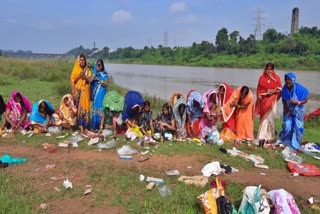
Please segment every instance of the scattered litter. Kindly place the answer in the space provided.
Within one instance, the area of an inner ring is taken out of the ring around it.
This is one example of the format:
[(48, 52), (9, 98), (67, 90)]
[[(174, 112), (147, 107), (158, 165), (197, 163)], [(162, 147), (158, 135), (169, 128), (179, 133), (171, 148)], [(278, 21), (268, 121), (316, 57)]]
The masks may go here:
[(122, 147), (117, 149), (118, 156), (119, 155), (129, 155), (134, 154), (139, 152), (135, 149), (127, 145), (123, 145)]
[(63, 141), (65, 142), (60, 142), (58, 145), (59, 147), (66, 148), (68, 147), (70, 142), (68, 141)]
[(53, 164), (48, 164), (47, 166), (46, 164), (46, 169), (56, 168), (54, 167), (57, 165)]
[(227, 153), (228, 153), (232, 156), (239, 156), (251, 161), (255, 164), (263, 164), (264, 162), (264, 160), (261, 155), (256, 155), (252, 154), (250, 155), (237, 149), (234, 146), (233, 149), (229, 150), (228, 148)]
[(212, 162), (208, 164), (207, 164), (202, 168), (201, 172), (204, 176), (209, 177), (213, 174), (214, 175), (219, 175), (221, 172), (220, 163), (217, 161), (213, 161), (215, 162)]
[(97, 138), (91, 138), (89, 142), (88, 143), (89, 147), (91, 145), (93, 145), (99, 142), (99, 137), (95, 137)]
[(113, 137), (113, 139), (106, 143), (100, 143), (96, 146), (100, 149), (110, 149), (116, 146), (116, 141)]
[(302, 163), (302, 158), (295, 153), (294, 149), (291, 148), (291, 147), (287, 147), (282, 151), (283, 157), (287, 162), (289, 162), (287, 161), (298, 163)]
[(187, 185), (193, 184), (200, 187), (204, 187), (208, 182), (208, 178), (204, 176), (200, 175), (198, 176), (180, 176), (178, 179), (178, 181), (182, 181), (183, 182)]
[(84, 195), (90, 194), (92, 192), (92, 188), (87, 189), (84, 193)]
[(254, 164), (254, 167), (264, 169), (268, 169), (270, 168), (266, 165), (260, 164)]
[(89, 188), (93, 187), (91, 186), (93, 185), (87, 185), (84, 187)]
[(49, 208), (49, 205), (44, 203), (41, 203), (39, 207), (40, 209), (45, 210)]
[(156, 184), (155, 182), (150, 182), (147, 186), (146, 184), (146, 189), (149, 190), (153, 189)]
[(79, 147), (77, 142), (71, 142), (71, 143), (73, 147), (74, 148), (78, 148)]
[(239, 169), (237, 169), (233, 167), (230, 168), (232, 168), (232, 172), (239, 172)]
[(292, 174), (292, 175), (296, 177), (297, 176), (299, 176), (299, 173), (295, 172)]
[(66, 133), (65, 135), (58, 136), (55, 138), (59, 139), (67, 137), (69, 134), (70, 133)]
[(179, 170), (171, 170), (169, 171), (164, 172), (167, 173), (165, 174), (169, 176), (180, 175), (180, 174)]
[(35, 170), (36, 172), (40, 172), (40, 168), (36, 168)]
[(143, 182), (145, 180), (145, 176), (141, 174), (139, 177), (140, 182)]
[[(33, 135), (33, 133), (31, 133), (27, 136), (30, 137), (34, 136)], [(2, 135), (3, 137), (5, 136), (3, 135)]]
[(134, 158), (131, 156), (127, 156), (124, 155), (120, 156), (120, 159), (123, 160), (131, 160)]
[(144, 155), (145, 155), (149, 153), (148, 149), (147, 151), (142, 152), (139, 154)]
[(50, 133), (46, 133), (45, 136), (50, 137), (52, 135)]
[(193, 167), (189, 165), (190, 166), (188, 166), (185, 168), (191, 169)]
[(145, 162), (143, 161), (149, 160), (149, 157), (140, 157), (138, 161), (141, 162)]
[(153, 182), (157, 184), (164, 184), (164, 180), (159, 178), (149, 177), (147, 177), (146, 181), (149, 182)]
[(311, 196), (308, 200), (309, 203), (312, 204), (314, 203), (314, 198), (312, 197)]
[(61, 192), (61, 189), (57, 187), (54, 187), (54, 188), (57, 192)]
[(61, 132), (62, 130), (62, 126), (50, 126), (49, 128), (48, 126), (47, 132), (51, 134), (56, 134)]
[(259, 174), (265, 176), (267, 174), (265, 173), (261, 173)]
[(57, 146), (52, 144), (50, 144), (46, 142), (44, 143), (43, 144), (43, 148), (49, 152), (52, 153), (56, 151), (57, 150)]
[(78, 132), (75, 132), (71, 135), (74, 136), (78, 135)]
[(72, 183), (68, 180), (68, 177), (67, 180), (66, 179), (63, 183), (63, 185), (67, 190), (71, 190), (73, 187)]
[(149, 150), (151, 148), (149, 147), (142, 147), (142, 150)]
[(164, 187), (159, 188), (159, 192), (162, 197), (165, 197), (169, 195), (172, 195), (172, 191), (170, 187), (166, 186), (162, 186)]
[(156, 149), (160, 146), (158, 145), (154, 146), (154, 148)]

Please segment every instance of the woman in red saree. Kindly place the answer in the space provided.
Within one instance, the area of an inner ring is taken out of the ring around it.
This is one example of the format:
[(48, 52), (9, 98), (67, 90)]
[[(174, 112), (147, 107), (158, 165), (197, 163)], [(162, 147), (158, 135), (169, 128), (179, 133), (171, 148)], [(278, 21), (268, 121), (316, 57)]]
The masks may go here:
[[(218, 89), (219, 90), (218, 95), (218, 104), (220, 108), (220, 110), (230, 98), (234, 90), (233, 88), (226, 83), (221, 83)], [(235, 133), (236, 131), (235, 118), (235, 114), (233, 110), (231, 108), (231, 110), (227, 116), (225, 115), (227, 117), (222, 118), (224, 122), (223, 122), (222, 126), (222, 130), (224, 130), (226, 128)]]
[(259, 139), (259, 145), (270, 142), (274, 141), (275, 135), (275, 128), (274, 119), (276, 116), (277, 106), (277, 102), (281, 96), (281, 91), (282, 87), (280, 77), (275, 73), (274, 68), (274, 63), (268, 63), (265, 67), (264, 73), (260, 76), (257, 88), (257, 98), (255, 110), (255, 114), (260, 115), (260, 124), (257, 136), (257, 139)]

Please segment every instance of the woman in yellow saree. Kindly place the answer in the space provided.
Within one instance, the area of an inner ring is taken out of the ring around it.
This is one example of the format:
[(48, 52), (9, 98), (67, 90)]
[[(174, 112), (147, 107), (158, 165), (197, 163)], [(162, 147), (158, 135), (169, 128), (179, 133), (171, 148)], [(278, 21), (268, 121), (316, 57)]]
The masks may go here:
[(64, 95), (56, 112), (53, 116), (55, 120), (55, 124), (58, 125), (62, 125), (63, 128), (68, 129), (72, 129), (76, 125), (77, 119), (76, 115), (77, 111), (77, 109), (74, 104), (73, 101), (72, 96), (71, 94), (68, 94)]
[(90, 81), (91, 71), (87, 65), (86, 59), (84, 55), (82, 53), (77, 59), (74, 65), (70, 80), (71, 80), (72, 94), (73, 99), (76, 107), (77, 107), (77, 111), (78, 125), (80, 129), (81, 133), (83, 130), (87, 130), (89, 126), (90, 116)]

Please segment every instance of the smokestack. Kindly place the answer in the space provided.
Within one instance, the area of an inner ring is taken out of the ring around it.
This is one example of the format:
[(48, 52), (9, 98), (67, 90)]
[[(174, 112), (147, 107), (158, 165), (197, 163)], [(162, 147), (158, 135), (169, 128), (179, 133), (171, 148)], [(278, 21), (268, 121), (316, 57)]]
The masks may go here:
[(299, 32), (299, 10), (297, 7), (293, 9), (292, 14), (291, 29), (291, 35), (292, 35), (297, 32)]

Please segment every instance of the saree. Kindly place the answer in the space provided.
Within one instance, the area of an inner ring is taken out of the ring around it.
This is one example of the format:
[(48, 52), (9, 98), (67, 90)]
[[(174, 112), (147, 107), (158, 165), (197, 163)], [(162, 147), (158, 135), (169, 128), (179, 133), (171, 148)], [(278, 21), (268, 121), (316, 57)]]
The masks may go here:
[(223, 111), (222, 112), (222, 120), (224, 121), (222, 125), (222, 130), (226, 129), (226, 128), (235, 133), (236, 132), (235, 117), (234, 108), (229, 107), (229, 108), (226, 106), (225, 105), (228, 100), (229, 100), (234, 90), (233, 88), (226, 83), (221, 83), (219, 87), (223, 87), (225, 91), (223, 97), (219, 92), (218, 95), (218, 104), (221, 110), (223, 105), (225, 110)]
[(283, 117), (282, 130), (280, 133), (280, 141), (285, 144), (290, 145), (292, 148), (297, 149), (299, 148), (301, 143), (304, 131), (304, 104), (298, 105), (291, 104), (290, 101), (292, 99), (299, 101), (306, 100), (309, 94), (308, 89), (296, 82), (296, 75), (292, 73), (288, 73), (284, 75), (288, 77), (293, 81), (293, 87), (290, 91), (286, 84), (282, 89), (282, 98), (283, 102), (287, 105), (289, 112), (286, 112), (284, 108), (283, 113)]
[[(204, 93), (203, 97), (204, 103), (203, 113), (201, 120), (201, 129), (208, 128), (212, 129), (211, 128), (216, 125), (217, 119), (215, 118), (211, 120), (208, 118), (206, 113), (210, 114), (208, 115), (218, 113), (218, 97), (217, 92), (213, 89), (210, 90)], [(212, 95), (214, 94), (216, 95), (215, 102), (216, 103), (211, 102), (210, 100), (210, 96)]]
[(137, 106), (143, 108), (144, 102), (144, 101), (140, 93), (136, 91), (128, 91), (126, 95), (125, 95), (123, 111), (122, 112), (122, 117), (124, 122), (127, 120), (131, 119), (135, 116), (135, 112), (133, 110), (134, 107)]
[[(30, 116), (30, 124), (38, 124), (45, 125), (46, 123), (46, 116), (40, 113), (39, 109), (39, 105), (43, 102), (45, 102), (49, 109), (53, 112), (54, 112), (54, 108), (53, 107), (47, 100), (41, 99), (32, 106), (32, 110)], [(55, 122), (54, 121), (54, 119), (52, 115), (51, 114), (50, 119), (51, 123)]]
[[(71, 94), (67, 94), (63, 96), (58, 109), (58, 113), (53, 114), (53, 116), (55, 120), (55, 125), (68, 124), (70, 124), (70, 126), (74, 126), (76, 125), (77, 117), (75, 116), (73, 119), (71, 116), (70, 109), (69, 107), (65, 105), (64, 99), (66, 98), (70, 101), (71, 109), (75, 114), (76, 114), (77, 110), (77, 109), (74, 104)], [(63, 118), (60, 118), (59, 112), (61, 115), (62, 113)]]
[(305, 121), (311, 119), (311, 118), (315, 118), (319, 117), (320, 113), (320, 108), (319, 108), (314, 111), (306, 115), (305, 115), (304, 119)]
[[(202, 112), (204, 105), (204, 101), (202, 96), (198, 91), (192, 90), (188, 92), (187, 99), (187, 106), (186, 108), (189, 119), (187, 120), (186, 127), (189, 138), (190, 137), (198, 138), (200, 136), (201, 132), (200, 122), (201, 120)], [(194, 101), (196, 101), (201, 105), (198, 107), (194, 106)]]
[[(80, 66), (79, 61), (79, 57), (77, 57), (77, 59), (74, 65), (70, 78), (72, 90), (72, 96), (74, 100), (75, 104), (77, 108), (77, 113), (78, 123), (79, 127), (83, 127), (87, 129), (89, 127), (90, 111), (90, 87), (89, 83), (85, 80), (81, 78), (76, 82), (78, 83), (74, 83), (75, 78), (82, 72), (82, 68)], [(87, 65), (83, 70), (85, 71), (85, 75), (88, 77), (92, 76), (91, 75), (91, 71)]]
[(99, 82), (99, 80), (105, 81), (110, 79), (109, 78), (108, 74), (105, 69), (103, 71), (99, 72), (95, 71), (97, 70), (97, 65), (95, 65), (92, 71), (92, 75), (90, 76), (96, 75), (96, 77), (92, 82), (90, 86), (90, 92), (91, 90), (90, 98), (92, 102), (93, 100), (92, 111), (92, 129), (95, 130), (99, 129), (100, 124), (102, 116), (102, 106), (103, 100), (107, 92), (107, 86), (104, 85)]
[(177, 132), (178, 138), (186, 138), (187, 136), (187, 132), (185, 127), (186, 123), (186, 108), (181, 116), (179, 111), (179, 107), (182, 103), (183, 104), (186, 106), (186, 104), (185, 100), (182, 96), (181, 98), (177, 99), (173, 106), (173, 115), (176, 122)]
[(184, 98), (183, 94), (180, 92), (176, 92), (172, 94), (170, 98), (170, 105), (173, 110), (174, 105), (179, 98)]
[[(240, 93), (242, 86), (240, 86), (234, 91), (229, 99), (222, 107), (222, 109), (223, 117), (227, 117), (234, 112), (235, 112), (236, 131), (236, 138), (239, 139), (246, 139), (250, 140), (254, 138), (253, 134), (254, 122), (253, 124), (254, 108), (254, 100), (252, 91), (249, 89), (248, 95), (245, 98), (241, 99), (241, 103), (238, 103), (240, 99)], [(245, 109), (240, 108), (230, 107), (230, 103), (235, 103), (240, 105), (244, 105), (248, 104), (248, 105)]]
[[(22, 116), (23, 116), (24, 111), (20, 103), (17, 103), (14, 98), (17, 93), (19, 93), (18, 91), (13, 91), (9, 100), (6, 106), (6, 110), (7, 108), (10, 112), (11, 120), (13, 120), (16, 124), (20, 121)], [(22, 98), (22, 100), (24, 104), (26, 109), (26, 113), (30, 113), (32, 109), (32, 107), (28, 99), (20, 93)], [(28, 127), (30, 124), (29, 116), (27, 116), (24, 121), (23, 120), (20, 127), (24, 128), (24, 129), (28, 128)]]
[(257, 99), (255, 106), (255, 111), (256, 115), (260, 115), (260, 125), (258, 130), (257, 139), (274, 140), (275, 136), (275, 125), (274, 120), (276, 116), (277, 106), (277, 102), (280, 98), (281, 94), (279, 93), (269, 94), (268, 91), (271, 90), (280, 90), (281, 92), (282, 87), (280, 78), (274, 71), (270, 74), (265, 70), (263, 74), (260, 76), (257, 88), (257, 97), (261, 95), (261, 100)]
[(109, 92), (108, 91), (104, 98), (102, 104), (102, 112), (105, 112), (105, 109), (108, 108), (111, 110), (109, 111), (120, 112), (123, 110), (124, 104), (124, 99), (117, 91), (113, 91), (113, 90)]

